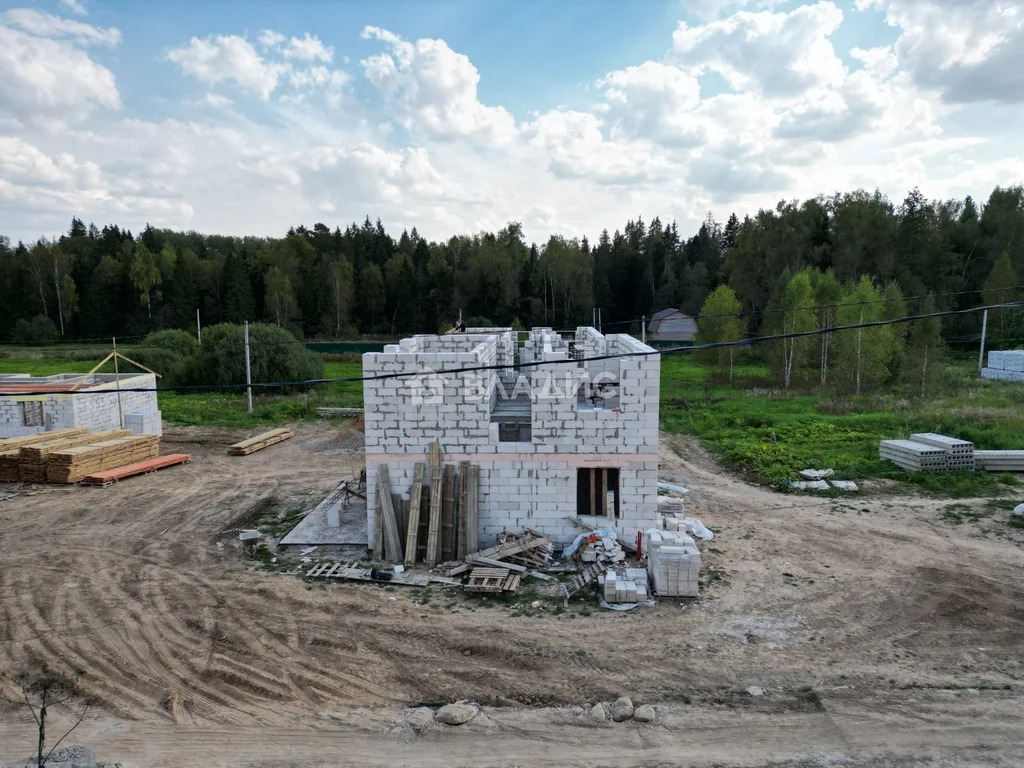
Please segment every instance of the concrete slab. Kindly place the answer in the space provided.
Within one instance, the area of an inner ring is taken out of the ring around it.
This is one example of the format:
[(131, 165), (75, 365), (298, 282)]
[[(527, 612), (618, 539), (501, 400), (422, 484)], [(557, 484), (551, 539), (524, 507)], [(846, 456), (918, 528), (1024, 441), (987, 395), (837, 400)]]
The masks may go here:
[[(329, 506), (321, 505), (301, 520), (281, 541), (281, 545), (316, 545), (367, 546), (366, 504), (362, 500), (352, 499), (346, 507), (340, 500)], [(340, 525), (335, 527), (328, 524), (328, 516), (337, 515), (340, 519)]]

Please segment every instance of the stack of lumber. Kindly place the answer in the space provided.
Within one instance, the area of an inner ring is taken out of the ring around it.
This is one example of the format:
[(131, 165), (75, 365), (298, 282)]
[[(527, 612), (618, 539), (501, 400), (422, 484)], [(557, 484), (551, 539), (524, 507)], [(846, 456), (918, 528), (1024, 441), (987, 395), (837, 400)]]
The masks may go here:
[(20, 448), (54, 440), (89, 434), (88, 430), (83, 428), (75, 428), (49, 431), (25, 436), (0, 439), (0, 481), (12, 482), (18, 480), (18, 469), (20, 462)]
[(245, 456), (290, 438), (294, 435), (289, 429), (283, 428), (278, 428), (261, 434), (247, 440), (239, 442), (229, 446), (227, 453), (234, 456)]
[(126, 465), (113, 469), (93, 473), (84, 477), (81, 482), (85, 485), (100, 487), (105, 487), (125, 478), (156, 471), (167, 467), (190, 462), (190, 454), (170, 454)]
[(140, 435), (119, 438), (67, 449), (53, 451), (49, 454), (47, 462), (47, 481), (53, 483), (74, 483), (93, 473), (122, 466), (147, 459), (155, 458), (159, 452), (159, 437), (154, 435)]
[(106, 431), (53, 440), (22, 447), (19, 452), (18, 479), (23, 482), (46, 482), (49, 456), (55, 451), (77, 447), (91, 445), (101, 442), (132, 435), (131, 431), (125, 428)]

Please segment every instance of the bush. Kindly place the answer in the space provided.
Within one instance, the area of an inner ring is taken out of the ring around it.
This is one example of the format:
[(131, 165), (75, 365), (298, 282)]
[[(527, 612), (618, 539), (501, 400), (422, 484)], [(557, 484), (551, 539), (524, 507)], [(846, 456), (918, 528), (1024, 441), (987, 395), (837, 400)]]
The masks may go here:
[(29, 320), (19, 319), (15, 325), (12, 337), (13, 341), (18, 343), (35, 344), (43, 345), (56, 343), (59, 339), (59, 333), (53, 321), (44, 315), (38, 315)]
[(173, 329), (150, 333), (140, 345), (131, 351), (131, 358), (162, 376), (160, 383), (166, 386), (173, 386), (185, 383), (188, 362), (200, 348), (195, 337), (183, 330)]
[[(285, 330), (272, 325), (253, 324), (249, 326), (251, 375), (254, 382), (300, 381), (322, 377), (324, 365), (321, 357), (308, 349), (298, 340)], [(245, 384), (244, 336), (242, 327), (229, 324), (219, 324), (203, 329), (203, 344), (187, 359), (183, 377), (185, 383), (193, 385)]]

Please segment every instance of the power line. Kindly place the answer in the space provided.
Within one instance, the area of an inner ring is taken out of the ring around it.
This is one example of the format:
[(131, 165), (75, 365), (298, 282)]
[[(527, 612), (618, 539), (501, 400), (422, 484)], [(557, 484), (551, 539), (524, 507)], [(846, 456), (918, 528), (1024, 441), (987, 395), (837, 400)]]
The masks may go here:
[[(469, 366), (458, 368), (396, 372), (385, 374), (317, 379), (300, 381), (218, 385), (184, 385), (161, 388), (120, 388), (120, 392), (152, 392), (242, 390), (249, 386), (263, 389), (308, 387), (325, 384), (387, 380), (428, 376), (453, 375), (475, 372), (508, 370), (558, 365), (577, 365), (582, 362), (589, 362), (695, 352), (701, 350), (747, 346), (766, 342), (817, 336), (841, 331), (874, 328), (936, 318), (971, 314), (988, 310), (1014, 308), (1024, 306), (1024, 301), (979, 306), (960, 310), (950, 310), (840, 326), (836, 326), (728, 341), (641, 351), (549, 361), (536, 361), (518, 364)], [(72, 392), (17, 392), (16, 396), (57, 395), (111, 394), (106, 390), (79, 389)]]

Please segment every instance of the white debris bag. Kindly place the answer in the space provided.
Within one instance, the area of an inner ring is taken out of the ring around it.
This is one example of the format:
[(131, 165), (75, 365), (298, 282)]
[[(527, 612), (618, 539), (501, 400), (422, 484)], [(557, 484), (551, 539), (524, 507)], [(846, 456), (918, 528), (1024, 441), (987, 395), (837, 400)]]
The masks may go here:
[(604, 528), (578, 535), (571, 544), (562, 551), (561, 558), (564, 559), (570, 557), (576, 552), (583, 540), (590, 536), (605, 537), (609, 537), (615, 539), (617, 534), (613, 528)]
[(713, 532), (705, 526), (699, 519), (691, 517), (685, 517), (684, 521), (691, 535), (705, 541), (709, 541), (713, 539)]

